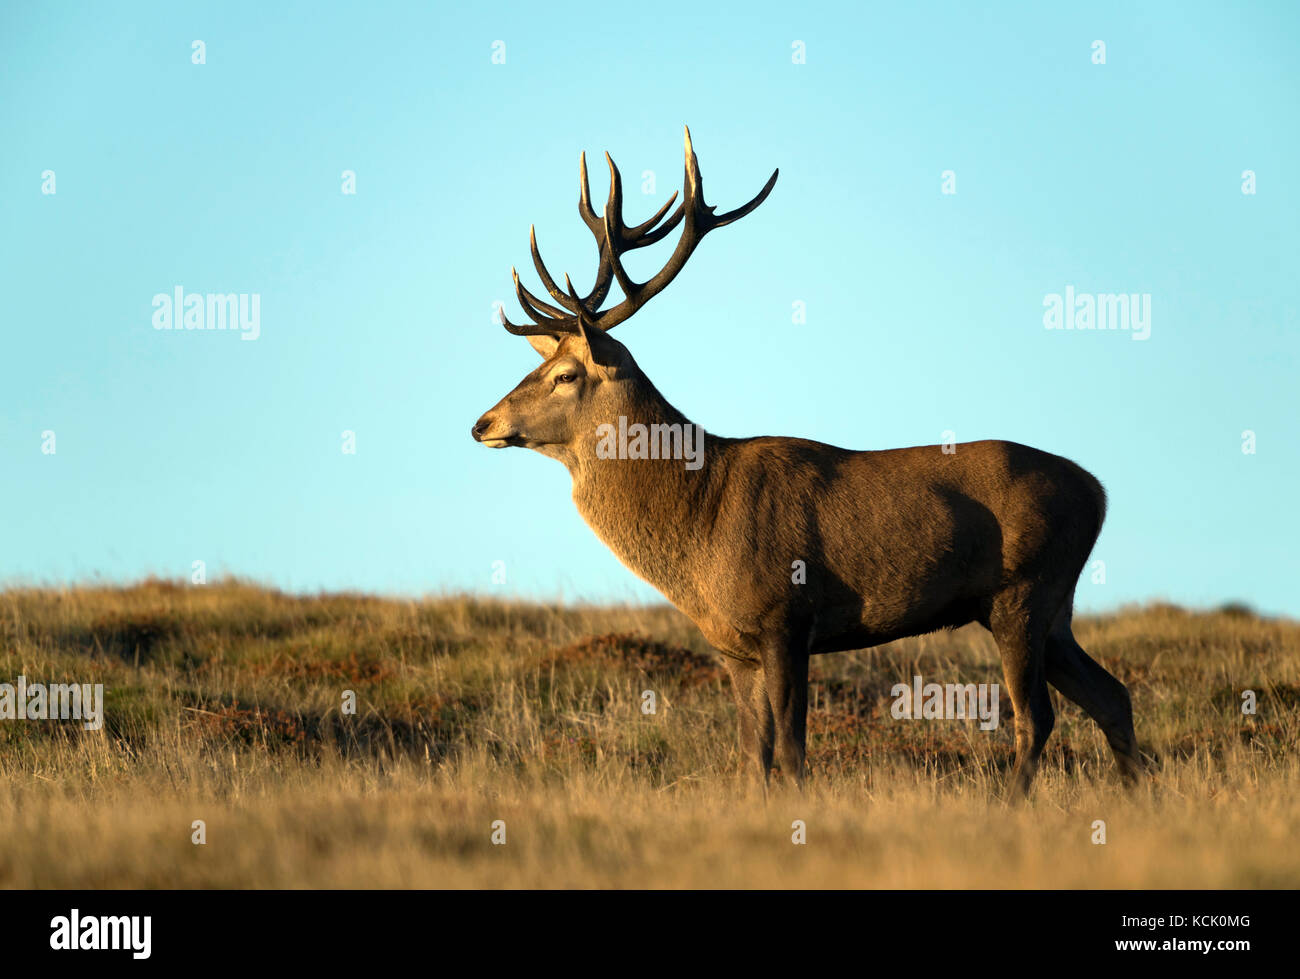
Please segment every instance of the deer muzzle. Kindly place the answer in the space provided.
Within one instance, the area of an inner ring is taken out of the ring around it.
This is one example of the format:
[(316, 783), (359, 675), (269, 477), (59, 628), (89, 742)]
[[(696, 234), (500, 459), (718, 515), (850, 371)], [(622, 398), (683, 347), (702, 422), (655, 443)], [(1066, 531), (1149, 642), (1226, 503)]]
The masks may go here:
[(471, 428), (472, 437), (477, 441), (491, 448), (504, 448), (511, 444), (510, 440), (515, 437), (517, 433), (500, 424), (489, 412), (481, 417)]

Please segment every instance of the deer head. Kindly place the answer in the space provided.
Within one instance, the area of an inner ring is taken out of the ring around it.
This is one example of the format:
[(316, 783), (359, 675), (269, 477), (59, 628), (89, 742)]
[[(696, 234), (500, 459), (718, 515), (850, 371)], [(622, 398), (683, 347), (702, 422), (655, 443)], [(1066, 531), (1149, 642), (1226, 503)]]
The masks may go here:
[[(521, 284), (518, 272), (511, 268), (517, 299), (532, 324), (517, 325), (500, 315), (507, 332), (525, 337), (545, 361), (471, 427), (474, 439), (495, 449), (522, 445), (563, 461), (572, 469), (581, 444), (594, 444), (597, 427), (622, 415), (631, 417), (658, 404), (667, 407), (624, 346), (607, 333), (632, 315), (675, 279), (706, 233), (747, 216), (767, 198), (780, 172), (776, 170), (758, 195), (745, 205), (720, 215), (704, 201), (699, 167), (688, 128), (685, 133), (685, 175), (681, 203), (665, 221), (677, 192), (644, 223), (629, 228), (623, 221), (621, 174), (607, 153), (611, 187), (603, 214), (597, 216), (591, 205), (585, 153), (580, 157), (580, 216), (597, 241), (599, 263), (594, 287), (580, 298), (567, 274), (563, 291), (548, 271), (538, 251), (535, 229), (530, 229), (531, 253), (539, 278), (555, 304), (540, 299)], [(624, 269), (622, 258), (627, 252), (657, 243), (681, 224), (683, 231), (664, 268), (645, 282), (635, 282)], [(622, 302), (605, 310), (600, 309), (615, 281), (625, 297)]]

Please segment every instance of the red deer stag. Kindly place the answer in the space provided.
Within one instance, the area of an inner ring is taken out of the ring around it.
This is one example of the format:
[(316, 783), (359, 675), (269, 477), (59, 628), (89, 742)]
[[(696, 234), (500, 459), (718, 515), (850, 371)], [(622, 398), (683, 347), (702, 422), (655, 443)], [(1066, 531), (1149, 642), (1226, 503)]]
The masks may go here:
[[(512, 269), (518, 301), (533, 323), (517, 326), (501, 315), (507, 331), (528, 340), (544, 361), (471, 427), (474, 439), (492, 448), (523, 446), (563, 462), (572, 477), (574, 502), (585, 521), (626, 566), (658, 589), (695, 623), (726, 663), (739, 712), (741, 745), (765, 788), (772, 764), (803, 784), (809, 656), (859, 648), (977, 621), (995, 636), (1014, 709), (1016, 757), (1010, 785), (1016, 796), (1027, 792), (1055, 720), (1047, 683), (1083, 708), (1101, 727), (1123, 774), (1132, 780), (1141, 769), (1127, 688), (1084, 652), (1071, 632), (1074, 587), (1101, 528), (1105, 509), (1104, 489), (1091, 474), (1067, 459), (1009, 441), (972, 441), (946, 453), (936, 446), (857, 452), (795, 437), (707, 438), (701, 459), (683, 463), (680, 449), (703, 432), (664, 399), (623, 345), (607, 334), (673, 282), (705, 234), (745, 217), (769, 196), (779, 171), (748, 204), (720, 215), (704, 202), (699, 165), (686, 130), (683, 200), (665, 221), (676, 193), (644, 224), (624, 225), (620, 173), (609, 156), (610, 188), (603, 216), (592, 209), (584, 155), (580, 163), (580, 215), (596, 239), (600, 259), (593, 289), (580, 298), (566, 275), (563, 290), (549, 274), (530, 232), (532, 260), (552, 303), (529, 292)], [(623, 266), (624, 254), (657, 243), (680, 224), (683, 232), (664, 268), (645, 282), (634, 281)], [(650, 451), (610, 452), (610, 441), (641, 424), (651, 435)], [(625, 298), (609, 309), (600, 309), (615, 281)], [(802, 560), (804, 576), (790, 572)]]

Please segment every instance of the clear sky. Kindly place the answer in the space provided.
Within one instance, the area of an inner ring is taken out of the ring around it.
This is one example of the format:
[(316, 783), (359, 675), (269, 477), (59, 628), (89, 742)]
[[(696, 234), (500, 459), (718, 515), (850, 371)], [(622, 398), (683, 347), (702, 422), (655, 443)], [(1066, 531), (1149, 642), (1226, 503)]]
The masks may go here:
[[(401, 3), (3, 4), (0, 10), (0, 259), (6, 347), (0, 366), (0, 579), (7, 583), (189, 578), (193, 562), (294, 590), (353, 589), (405, 595), (459, 589), (543, 598), (633, 600), (656, 598), (602, 546), (573, 509), (564, 467), (527, 450), (490, 451), (470, 441), (469, 425), (537, 363), (533, 350), (492, 323), (494, 301), (513, 302), (509, 267), (527, 271), (530, 222), (552, 267), (589, 285), (595, 252), (576, 211), (578, 151), (611, 151), (624, 172), (629, 220), (642, 220), (681, 183), (681, 125), (691, 125), (709, 202), (725, 210), (750, 198), (777, 165), (782, 174), (768, 202), (741, 223), (710, 235), (675, 284), (617, 332), (668, 399), (712, 433), (797, 435), (862, 449), (1005, 437), (1072, 457), (1103, 479), (1112, 505), (1095, 557), (1105, 561), (1105, 584), (1084, 578), (1077, 601), (1086, 610), (1160, 598), (1202, 606), (1241, 599), (1265, 611), (1300, 615), (1297, 539), (1300, 210), (1300, 5), (1163, 3), (807, 4), (746, 1), (729, 4)], [(260, 296), (260, 334), (155, 330), (153, 298), (175, 290)], [(1150, 294), (1150, 333), (1046, 330), (1044, 298), (1069, 288), (1080, 294)], [(664, 244), (628, 263), (636, 276), (664, 261)], [(593, 195), (603, 199), (605, 175), (593, 166)], [(505, 561), (506, 584), (493, 584), (493, 561)]]

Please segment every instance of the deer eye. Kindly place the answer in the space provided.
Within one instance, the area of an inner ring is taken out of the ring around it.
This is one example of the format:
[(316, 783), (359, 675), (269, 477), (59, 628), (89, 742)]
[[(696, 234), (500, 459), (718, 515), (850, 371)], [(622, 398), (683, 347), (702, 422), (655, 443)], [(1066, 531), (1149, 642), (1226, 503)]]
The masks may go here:
[(556, 384), (566, 384), (575, 382), (577, 379), (577, 375), (570, 373), (563, 373), (555, 376), (554, 380)]

